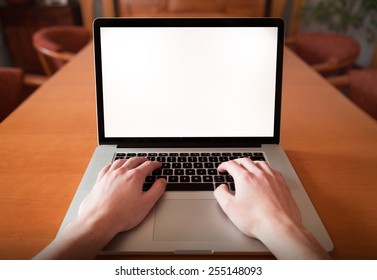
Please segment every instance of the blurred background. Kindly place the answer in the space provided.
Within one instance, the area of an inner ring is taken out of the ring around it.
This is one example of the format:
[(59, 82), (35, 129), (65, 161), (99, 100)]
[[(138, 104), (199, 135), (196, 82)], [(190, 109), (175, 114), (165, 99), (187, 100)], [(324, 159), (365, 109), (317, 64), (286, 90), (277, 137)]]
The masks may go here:
[(282, 17), (286, 23), (286, 45), (322, 76), (339, 89), (346, 96), (370, 115), (377, 120), (377, 49), (376, 45), (377, 25), (377, 0), (193, 0), (0, 0), (0, 121), (4, 120), (9, 114), (39, 86), (58, 71), (86, 45), (91, 41), (91, 27), (93, 19), (97, 17), (273, 17)]

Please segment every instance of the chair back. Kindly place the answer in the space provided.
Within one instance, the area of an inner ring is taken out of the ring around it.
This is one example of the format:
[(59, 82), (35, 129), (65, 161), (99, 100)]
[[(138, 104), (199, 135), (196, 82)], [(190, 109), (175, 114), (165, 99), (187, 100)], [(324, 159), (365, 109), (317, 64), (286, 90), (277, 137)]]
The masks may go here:
[(362, 70), (353, 70), (349, 72), (349, 93), (350, 99), (354, 102), (365, 111), (375, 118), (377, 121), (377, 88), (376, 84), (377, 78), (377, 69), (364, 69)]
[(0, 67), (0, 122), (6, 118), (23, 100), (23, 95), (22, 97), (23, 89), (23, 73), (22, 69), (18, 68)]
[(56, 72), (59, 69), (68, 61), (90, 41), (90, 33), (86, 28), (79, 26), (55, 26), (43, 28), (33, 34), (33, 44), (35, 48), (46, 75), (49, 76)]

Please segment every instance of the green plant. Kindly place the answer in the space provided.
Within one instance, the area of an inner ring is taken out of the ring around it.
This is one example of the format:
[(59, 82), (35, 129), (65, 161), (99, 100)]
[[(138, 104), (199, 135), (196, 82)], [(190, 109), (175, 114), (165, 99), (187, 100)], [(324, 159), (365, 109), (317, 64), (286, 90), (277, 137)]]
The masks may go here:
[(304, 19), (304, 24), (309, 24), (313, 21), (326, 26), (330, 31), (338, 33), (346, 33), (353, 29), (365, 29), (366, 33), (366, 38), (368, 42), (374, 42), (377, 31), (377, 0), (320, 0), (313, 3), (304, 5), (301, 11)]

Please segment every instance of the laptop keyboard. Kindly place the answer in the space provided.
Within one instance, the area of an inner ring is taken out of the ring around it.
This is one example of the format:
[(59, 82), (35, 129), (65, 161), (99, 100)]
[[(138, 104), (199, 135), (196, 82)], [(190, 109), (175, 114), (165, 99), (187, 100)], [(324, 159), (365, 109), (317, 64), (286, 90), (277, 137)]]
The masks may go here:
[(264, 153), (258, 152), (231, 152), (225, 153), (220, 153), (116, 153), (114, 156), (114, 161), (120, 159), (128, 159), (132, 157), (145, 157), (153, 161), (158, 161), (162, 163), (162, 167), (154, 171), (146, 177), (143, 187), (143, 191), (147, 191), (158, 178), (165, 178), (168, 182), (166, 190), (169, 191), (212, 191), (220, 185), (226, 183), (234, 192), (234, 179), (226, 172), (221, 172), (217, 171), (217, 167), (222, 163), (233, 159), (247, 157), (255, 161), (265, 161)]

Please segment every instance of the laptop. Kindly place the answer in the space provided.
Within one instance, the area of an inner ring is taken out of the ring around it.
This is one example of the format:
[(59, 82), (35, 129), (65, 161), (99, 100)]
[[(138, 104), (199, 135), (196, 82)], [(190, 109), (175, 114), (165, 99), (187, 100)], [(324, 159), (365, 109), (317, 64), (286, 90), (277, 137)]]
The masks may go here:
[(228, 174), (218, 173), (216, 168), (221, 162), (240, 157), (248, 157), (254, 160), (264, 160), (283, 174), (301, 211), (304, 225), (311, 231), (325, 249), (330, 252), (334, 247), (331, 240), (284, 151), (279, 145), (280, 133), (284, 23), (281, 19), (263, 18), (101, 18), (94, 21), (94, 45), (99, 145), (95, 151), (62, 224), (61, 230), (76, 217), (80, 203), (90, 191), (101, 168), (116, 159), (140, 156), (160, 161), (164, 166), (148, 175), (143, 187), (146, 192), (155, 180), (163, 175), (168, 181), (166, 192), (142, 223), (133, 230), (119, 234), (102, 250), (104, 254), (270, 254), (269, 250), (258, 240), (245, 236), (233, 225), (223, 212), (214, 197), (213, 191), (219, 184), (226, 183), (234, 191), (233, 178)]

